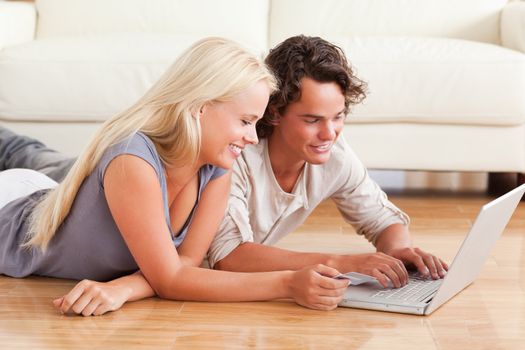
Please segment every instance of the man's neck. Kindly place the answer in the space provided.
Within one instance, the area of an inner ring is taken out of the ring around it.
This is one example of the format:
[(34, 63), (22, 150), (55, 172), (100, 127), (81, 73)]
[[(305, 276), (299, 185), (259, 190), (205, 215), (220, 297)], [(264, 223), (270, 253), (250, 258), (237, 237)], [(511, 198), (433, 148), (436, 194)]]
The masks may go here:
[(286, 145), (282, 144), (281, 140), (274, 135), (270, 135), (267, 141), (268, 143), (268, 152), (272, 170), (277, 181), (283, 191), (291, 193), (306, 163), (303, 159), (294, 159), (286, 150)]

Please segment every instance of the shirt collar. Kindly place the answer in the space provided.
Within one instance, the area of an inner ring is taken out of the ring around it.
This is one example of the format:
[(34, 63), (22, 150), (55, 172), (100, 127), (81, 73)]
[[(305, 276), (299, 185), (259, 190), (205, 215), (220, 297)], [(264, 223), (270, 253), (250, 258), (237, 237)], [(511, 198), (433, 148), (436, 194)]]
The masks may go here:
[(260, 140), (259, 146), (262, 147), (262, 155), (265, 167), (267, 170), (270, 177), (270, 181), (276, 191), (280, 196), (292, 201), (292, 206), (294, 210), (302, 206), (307, 210), (309, 209), (307, 191), (306, 185), (308, 181), (308, 177), (310, 173), (311, 164), (306, 163), (291, 193), (285, 192), (280, 186), (273, 171), (270, 161), (267, 138)]

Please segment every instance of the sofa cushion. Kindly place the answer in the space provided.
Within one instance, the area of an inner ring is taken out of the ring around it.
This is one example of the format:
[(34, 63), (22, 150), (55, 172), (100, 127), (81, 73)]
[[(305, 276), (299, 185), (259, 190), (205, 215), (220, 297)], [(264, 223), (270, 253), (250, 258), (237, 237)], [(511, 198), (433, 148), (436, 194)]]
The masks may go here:
[(8, 48), (0, 52), (0, 119), (8, 120), (85, 121), (102, 121), (130, 106), (151, 86), (183, 50), (199, 39), (199, 37), (133, 33), (135, 34), (116, 34), (99, 37), (58, 38), (39, 39), (31, 43)]
[(399, 37), (366, 37), (340, 39), (335, 41), (341, 46), (356, 69), (357, 75), (369, 83), (369, 94), (362, 104), (355, 107), (349, 122), (393, 122), (444, 123), (474, 125), (516, 125), (525, 123), (525, 54), (495, 45), (454, 39)]
[[(358, 75), (369, 83), (369, 95), (362, 105), (356, 106), (347, 122), (362, 123), (406, 122), (427, 123), (446, 123), (472, 125), (513, 125), (525, 123), (525, 54), (492, 45), (460, 40), (400, 37), (366, 37), (335, 40), (346, 52)], [(57, 38), (40, 39), (33, 42), (0, 51), (0, 118), (5, 120), (86, 121), (102, 121), (129, 106), (145, 92), (182, 51), (199, 38), (188, 36), (172, 36), (144, 34), (116, 34), (99, 37)], [(28, 92), (33, 92), (29, 99)]]
[(454, 38), (499, 44), (500, 40), (499, 33), (500, 15), (508, 0), (345, 0), (272, 0), (270, 10), (270, 47), (275, 45), (288, 37), (299, 34), (320, 36), (326, 39), (331, 40), (338, 36), (365, 36), (376, 35), (437, 37)]
[(73, 37), (112, 34), (117, 33), (155, 33), (194, 36), (192, 37), (221, 36), (248, 43), (261, 50), (267, 48), (269, 0), (198, 0), (89, 0), (36, 0), (36, 6), (38, 14), (38, 20), (36, 38), (60, 37), (69, 36)]

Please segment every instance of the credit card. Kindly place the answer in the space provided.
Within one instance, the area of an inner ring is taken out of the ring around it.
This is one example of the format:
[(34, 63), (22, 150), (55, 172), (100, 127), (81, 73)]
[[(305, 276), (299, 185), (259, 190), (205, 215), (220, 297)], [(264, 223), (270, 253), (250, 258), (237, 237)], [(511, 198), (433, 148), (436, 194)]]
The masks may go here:
[(363, 274), (356, 272), (349, 272), (344, 274), (340, 274), (334, 277), (334, 278), (339, 279), (347, 279), (351, 281), (351, 285), (359, 285), (368, 282), (377, 281), (377, 279), (371, 276)]

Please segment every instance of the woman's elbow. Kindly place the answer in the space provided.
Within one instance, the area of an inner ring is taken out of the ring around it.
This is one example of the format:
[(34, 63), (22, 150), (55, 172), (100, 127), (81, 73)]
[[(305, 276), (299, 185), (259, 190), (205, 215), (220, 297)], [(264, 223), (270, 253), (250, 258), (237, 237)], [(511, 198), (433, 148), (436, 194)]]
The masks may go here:
[(173, 281), (177, 281), (176, 275), (171, 278), (162, 278), (161, 280), (150, 283), (151, 286), (155, 293), (159, 298), (164, 299), (175, 300), (176, 298), (177, 290), (176, 292), (177, 286)]

